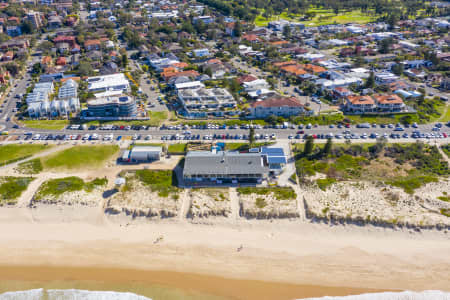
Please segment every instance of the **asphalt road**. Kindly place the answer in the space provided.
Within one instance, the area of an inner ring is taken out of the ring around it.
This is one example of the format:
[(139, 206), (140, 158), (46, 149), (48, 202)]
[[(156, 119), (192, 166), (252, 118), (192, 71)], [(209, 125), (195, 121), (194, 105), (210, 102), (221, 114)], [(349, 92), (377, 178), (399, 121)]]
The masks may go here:
[[(299, 134), (303, 137), (304, 134), (322, 134), (326, 135), (331, 133), (335, 136), (339, 134), (345, 135), (344, 132), (349, 131), (353, 134), (360, 136), (364, 134), (370, 135), (372, 133), (376, 133), (380, 136), (386, 133), (389, 135), (392, 133), (400, 134), (401, 137), (404, 133), (411, 135), (413, 131), (419, 131), (422, 133), (437, 133), (432, 130), (433, 124), (427, 124), (425, 125), (419, 125), (419, 128), (404, 128), (404, 131), (394, 131), (394, 129), (386, 128), (357, 128), (353, 126), (349, 128), (330, 128), (327, 126), (320, 126), (310, 129), (277, 129), (273, 128), (261, 129), (256, 129), (254, 133), (262, 135), (270, 135), (275, 134), (277, 139), (287, 139), (291, 136), (295, 136), (301, 130), (305, 133)], [(97, 129), (93, 130), (69, 130), (71, 129), (57, 130), (25, 129), (19, 129), (10, 131), (10, 135), (22, 135), (27, 132), (44, 135), (47, 134), (60, 134), (75, 135), (96, 134), (101, 135), (112, 134), (116, 137), (121, 136), (132, 136), (136, 134), (142, 136), (151, 135), (153, 140), (160, 140), (162, 136), (175, 135), (184, 135), (184, 130), (161, 130), (158, 128), (150, 128), (147, 130), (101, 130)], [(225, 135), (248, 135), (250, 130), (244, 129), (231, 129), (188, 129), (192, 135), (200, 135), (201, 139), (206, 135), (212, 135), (216, 134)], [(450, 128), (444, 125), (439, 132), (443, 133), (450, 134)], [(448, 137), (447, 139), (438, 139), (440, 140), (450, 140)]]

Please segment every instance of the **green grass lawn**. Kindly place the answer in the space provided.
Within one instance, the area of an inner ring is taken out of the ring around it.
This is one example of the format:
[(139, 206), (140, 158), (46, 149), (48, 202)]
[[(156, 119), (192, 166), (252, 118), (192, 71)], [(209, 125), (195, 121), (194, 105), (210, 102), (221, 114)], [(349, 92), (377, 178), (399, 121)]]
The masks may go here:
[(327, 25), (337, 23), (337, 24), (354, 23), (365, 24), (376, 20), (376, 16), (363, 13), (359, 10), (355, 10), (346, 12), (341, 12), (336, 16), (333, 11), (315, 7), (317, 8), (311, 8), (308, 12), (315, 12), (316, 16), (310, 20), (300, 21), (303, 16), (301, 15), (288, 14), (286, 11), (277, 16), (271, 16), (270, 18), (266, 18), (260, 15), (255, 18), (255, 26), (267, 26), (268, 23), (275, 20), (282, 19), (289, 21), (296, 21), (304, 24), (307, 26), (316, 26)]
[(182, 153), (186, 152), (187, 148), (187, 144), (185, 143), (182, 143), (178, 144), (170, 144), (168, 147), (168, 152), (171, 153)]
[(97, 145), (95, 146), (76, 146), (56, 153), (42, 159), (42, 163), (45, 169), (78, 169), (89, 168), (87, 169), (97, 168), (101, 166), (120, 150), (117, 145)]
[(153, 192), (157, 192), (160, 197), (167, 197), (171, 194), (176, 193), (178, 189), (175, 187), (175, 183), (174, 181), (176, 177), (172, 170), (136, 170), (136, 177), (145, 185), (149, 186)]
[(449, 122), (450, 120), (450, 105), (446, 105), (444, 104), (437, 107), (438, 112), (439, 110), (440, 116), (434, 116), (429, 120), (432, 122)]
[(28, 177), (29, 178), (23, 177), (11, 177), (0, 177), (0, 206), (7, 204), (15, 204), (17, 199), (21, 195), (23, 191), (25, 191), (29, 184), (34, 178)]
[(0, 165), (4, 164), (8, 162), (12, 162), (29, 157), (30, 156), (47, 149), (51, 147), (47, 145), (35, 144), (12, 144), (0, 146)]
[(143, 120), (121, 121), (92, 121), (84, 123), (88, 126), (93, 125), (97, 126), (111, 124), (121, 126), (131, 126), (135, 125), (144, 126), (150, 126), (157, 127), (161, 125), (168, 117), (168, 115), (166, 111), (156, 112), (150, 111), (149, 114), (150, 120)]
[[(225, 143), (225, 150), (234, 151), (232, 150), (243, 151), (248, 150), (250, 147), (249, 143), (236, 143), (233, 142), (229, 143)], [(252, 146), (252, 148), (256, 148), (265, 146), (269, 146), (275, 143), (273, 142), (265, 142), (261, 143), (254, 143)]]
[(68, 126), (70, 121), (66, 120), (25, 120), (21, 122), (23, 123), (23, 125), (30, 128), (42, 129), (47, 130), (61, 130)]

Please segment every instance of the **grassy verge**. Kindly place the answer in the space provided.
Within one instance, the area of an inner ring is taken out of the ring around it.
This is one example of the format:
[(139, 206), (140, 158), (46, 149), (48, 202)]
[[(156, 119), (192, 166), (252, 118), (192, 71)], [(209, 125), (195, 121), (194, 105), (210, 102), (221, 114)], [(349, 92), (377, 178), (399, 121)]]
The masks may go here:
[(26, 120), (22, 121), (23, 125), (29, 128), (43, 129), (46, 130), (61, 130), (68, 126), (69, 124), (69, 120)]
[(84, 190), (88, 192), (92, 191), (95, 187), (103, 186), (107, 184), (107, 178), (97, 178), (89, 182), (85, 182), (79, 177), (71, 176), (73, 177), (68, 177), (49, 180), (43, 183), (34, 197), (34, 201), (38, 201), (42, 199), (47, 196), (57, 197), (66, 192), (74, 192)]
[(237, 193), (244, 195), (256, 194), (257, 195), (267, 195), (271, 193), (272, 193), (277, 200), (291, 200), (296, 199), (297, 196), (295, 192), (292, 188), (288, 187), (272, 187), (268, 188), (258, 187), (241, 187), (237, 189)]
[(106, 125), (110, 124), (120, 126), (134, 126), (132, 125), (141, 126), (151, 126), (156, 127), (161, 125), (168, 117), (168, 116), (167, 112), (163, 111), (159, 112), (154, 112), (150, 111), (149, 114), (150, 119), (148, 120), (143, 120), (121, 121), (91, 121), (84, 123), (88, 126), (93, 125), (97, 126)]
[(17, 171), (22, 174), (36, 174), (40, 173), (43, 169), (43, 167), (40, 159), (38, 158), (37, 158), (19, 164), (17, 168)]
[[(250, 149), (250, 144), (248, 143), (225, 143), (225, 150), (234, 151), (245, 151)], [(261, 143), (254, 143), (252, 146), (252, 148), (256, 148), (265, 146), (269, 146), (275, 143), (273, 142), (265, 142)]]
[(185, 153), (187, 150), (187, 144), (185, 143), (182, 143), (178, 144), (170, 144), (168, 147), (168, 153)]
[(175, 186), (176, 180), (176, 176), (173, 171), (169, 170), (136, 170), (136, 177), (145, 185), (150, 187), (152, 191), (157, 192), (159, 197), (167, 197), (171, 194), (175, 194), (179, 190)]
[(112, 158), (112, 156), (118, 152), (119, 148), (117, 145), (99, 145), (95, 146), (76, 146), (56, 153), (42, 159), (44, 169), (66, 169), (97, 168), (103, 165), (107, 161)]
[(29, 178), (21, 177), (2, 177), (0, 180), (0, 206), (6, 204), (11, 205), (16, 203), (22, 192), (26, 190), (29, 184), (34, 178), (28, 177)]
[(8, 164), (31, 156), (42, 151), (51, 148), (47, 145), (37, 144), (11, 144), (7, 145), (0, 146), (0, 165)]

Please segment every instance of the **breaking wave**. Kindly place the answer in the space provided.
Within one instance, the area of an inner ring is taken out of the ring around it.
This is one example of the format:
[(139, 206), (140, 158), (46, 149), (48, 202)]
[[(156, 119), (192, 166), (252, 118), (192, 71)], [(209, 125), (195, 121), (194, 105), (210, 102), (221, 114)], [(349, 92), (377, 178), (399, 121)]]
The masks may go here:
[(330, 296), (315, 298), (307, 298), (301, 300), (450, 300), (450, 293), (436, 290), (427, 290), (429, 291), (417, 292), (406, 291), (402, 292), (394, 292), (372, 293), (358, 295), (344, 296)]
[(51, 289), (47, 290), (43, 289), (36, 289), (32, 290), (22, 291), (7, 292), (0, 295), (0, 300), (152, 300), (146, 297), (131, 293), (127, 293), (108, 291), (92, 291), (72, 289), (63, 290)]

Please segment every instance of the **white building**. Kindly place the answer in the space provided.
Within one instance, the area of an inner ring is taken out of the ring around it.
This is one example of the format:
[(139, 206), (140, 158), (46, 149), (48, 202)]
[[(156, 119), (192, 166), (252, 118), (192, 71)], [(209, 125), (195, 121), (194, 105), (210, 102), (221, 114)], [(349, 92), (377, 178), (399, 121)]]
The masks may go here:
[(90, 77), (87, 79), (88, 85), (88, 92), (102, 92), (110, 90), (114, 91), (118, 91), (127, 92), (130, 90), (130, 86), (129, 82), (123, 73), (118, 73), (114, 74), (101, 76)]
[(248, 82), (244, 82), (243, 85), (245, 91), (248, 92), (265, 89), (269, 89), (269, 85), (266, 80), (262, 79), (259, 79)]
[(293, 97), (289, 97), (275, 96), (277, 97), (268, 98), (264, 100), (258, 101), (252, 104), (249, 110), (249, 115), (251, 118), (264, 119), (272, 115), (277, 116), (287, 117), (300, 115), (306, 112), (303, 105), (297, 98)]
[(158, 146), (135, 146), (130, 150), (128, 150), (124, 151), (121, 158), (122, 162), (134, 163), (145, 162), (149, 162), (157, 160), (160, 160), (162, 153), (162, 147)]
[(178, 91), (178, 98), (180, 102), (186, 110), (218, 110), (225, 107), (232, 108), (236, 106), (236, 102), (233, 97), (226, 89), (219, 88), (215, 88), (209, 89), (202, 88), (198, 89), (183, 89)]
[(393, 82), (398, 80), (399, 78), (399, 77), (389, 72), (382, 72), (384, 73), (379, 73), (375, 75), (375, 80), (377, 83), (384, 84)]
[(175, 89), (177, 90), (192, 89), (197, 89), (204, 88), (205, 86), (202, 82), (198, 81), (191, 81), (189, 82), (176, 83), (175, 85)]
[(69, 79), (61, 86), (58, 92), (58, 98), (61, 99), (66, 99), (75, 98), (77, 97), (77, 93), (78, 85), (74, 80), (70, 79)]

